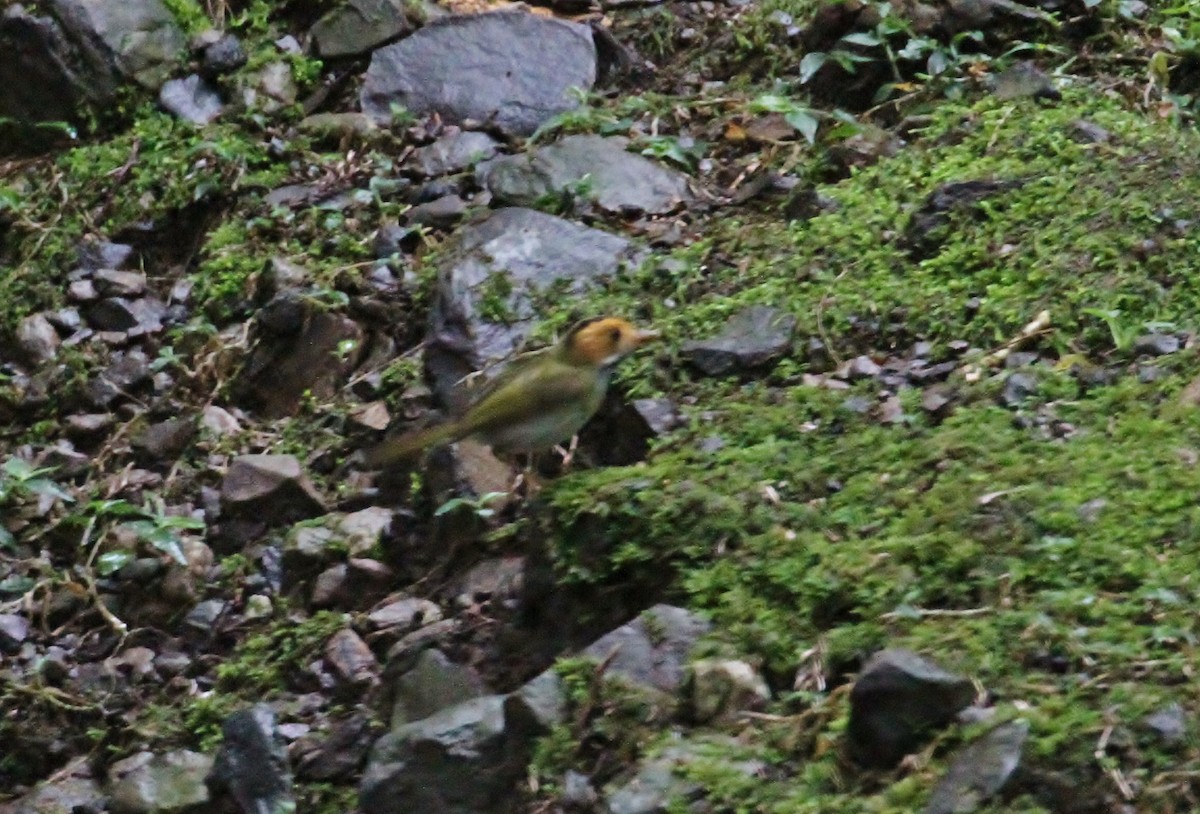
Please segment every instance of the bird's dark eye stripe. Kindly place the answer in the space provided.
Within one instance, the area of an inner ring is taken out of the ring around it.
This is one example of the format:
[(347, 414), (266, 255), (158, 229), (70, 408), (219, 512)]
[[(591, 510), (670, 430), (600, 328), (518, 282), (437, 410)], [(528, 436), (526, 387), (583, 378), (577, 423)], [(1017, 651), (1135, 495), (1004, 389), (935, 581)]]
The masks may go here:
[(620, 341), (622, 332), (619, 327), (615, 327), (610, 330), (610, 338), (613, 343), (617, 343)]

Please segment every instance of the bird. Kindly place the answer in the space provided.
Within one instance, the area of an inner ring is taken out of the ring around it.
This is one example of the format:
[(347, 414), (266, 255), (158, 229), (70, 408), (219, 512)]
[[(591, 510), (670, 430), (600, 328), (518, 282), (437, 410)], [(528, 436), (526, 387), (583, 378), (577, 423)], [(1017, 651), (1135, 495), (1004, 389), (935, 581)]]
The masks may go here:
[(641, 330), (623, 318), (607, 316), (583, 320), (575, 325), (556, 345), (516, 357), (496, 378), (486, 384), (473, 403), (460, 418), (385, 440), (362, 456), (362, 463), (371, 470), (413, 459), (426, 450), (474, 437), (491, 446), (498, 454), (522, 452), (530, 454), (547, 449), (575, 435), (602, 405), (616, 363), (660, 335), (657, 331)]

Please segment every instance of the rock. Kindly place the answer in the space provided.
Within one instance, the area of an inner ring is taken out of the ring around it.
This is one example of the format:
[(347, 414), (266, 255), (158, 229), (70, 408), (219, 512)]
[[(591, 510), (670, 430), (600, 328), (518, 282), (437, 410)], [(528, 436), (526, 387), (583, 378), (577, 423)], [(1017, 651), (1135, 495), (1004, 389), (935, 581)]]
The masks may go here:
[(118, 352), (114, 355), (112, 363), (85, 386), (86, 396), (90, 404), (97, 408), (107, 408), (120, 398), (129, 396), (137, 387), (150, 379), (151, 373), (148, 358), (139, 348), (125, 352)]
[(119, 814), (143, 814), (190, 811), (194, 807), (208, 806), (211, 802), (204, 780), (214, 762), (209, 756), (185, 750), (178, 750), (157, 755), (144, 752), (117, 762), (110, 769), (110, 776), (116, 778), (110, 788), (111, 810)]
[(117, 297), (110, 297), (96, 302), (86, 307), (85, 316), (88, 323), (94, 328), (100, 331), (136, 333), (138, 335), (156, 333), (163, 329), (163, 320), (167, 314), (167, 306), (161, 301), (151, 297), (132, 299)]
[(409, 224), (422, 225), (437, 227), (448, 227), (453, 225), (463, 218), (467, 211), (467, 202), (457, 195), (448, 195), (430, 202), (420, 204), (410, 209), (405, 215)]
[[(452, 16), (433, 21), (404, 40), (374, 52), (361, 93), (361, 109), (381, 125), (390, 125), (395, 104), (419, 116), (436, 113), (447, 123), (461, 124), (468, 120), (487, 123), (508, 136), (528, 136), (551, 117), (579, 106), (571, 89), (591, 90), (596, 77), (596, 50), (589, 27), (531, 14), (519, 8), (480, 14)], [(529, 42), (538, 44), (538, 59), (529, 58)]]
[(1189, 729), (1187, 713), (1179, 703), (1172, 703), (1146, 716), (1143, 720), (1145, 727), (1154, 733), (1165, 744), (1177, 744), (1183, 742)]
[(186, 45), (186, 38), (166, 5), (160, 0), (134, 0), (116, 4), (103, 0), (50, 0), (49, 6), (91, 70), (96, 70), (131, 79), (150, 89), (160, 86), (168, 77), (178, 62)]
[(248, 57), (240, 39), (235, 35), (226, 33), (204, 48), (201, 69), (202, 75), (210, 79), (236, 71), (247, 63)]
[(911, 651), (895, 649), (880, 651), (865, 665), (853, 687), (850, 697), (850, 719), (847, 731), (851, 756), (862, 765), (889, 769), (920, 744), (929, 731), (949, 723), (957, 712), (970, 704), (974, 696), (974, 687), (968, 679), (948, 673)]
[(605, 211), (623, 215), (665, 214), (687, 205), (692, 199), (687, 177), (647, 158), (627, 151), (628, 138), (590, 135), (566, 136), (553, 144), (516, 155), (498, 157), (480, 164), (476, 171), (478, 183), (489, 191), (499, 203), (532, 206), (548, 198), (575, 199), (577, 205), (586, 201)]
[(184, 618), (184, 624), (194, 631), (210, 635), (221, 619), (225, 617), (229, 608), (229, 603), (220, 599), (210, 599), (196, 603)]
[(213, 405), (208, 405), (203, 410), (201, 416), (201, 426), (214, 436), (218, 438), (237, 433), (241, 430), (241, 424), (236, 417), (227, 410), (221, 407)]
[(998, 726), (960, 751), (934, 789), (926, 809), (926, 814), (968, 814), (978, 809), (1002, 788), (1018, 767), (1023, 747), (1029, 731), (1029, 723), (1023, 720), (1017, 720)]
[(686, 609), (662, 604), (652, 606), (632, 621), (602, 636), (583, 650), (581, 655), (603, 661), (610, 659), (605, 676), (621, 678), (633, 686), (672, 695), (676, 694), (685, 679), (689, 653), (701, 636), (710, 631), (709, 623)]
[(300, 131), (321, 139), (331, 139), (339, 141), (352, 138), (366, 139), (379, 130), (376, 124), (364, 114), (355, 112), (327, 113), (314, 114), (306, 117), (298, 123), (297, 127)]
[(497, 141), (485, 133), (476, 131), (463, 131), (454, 127), (450, 132), (443, 136), (433, 143), (414, 150), (404, 166), (425, 177), (437, 177), (461, 171), (470, 167), (495, 155), (499, 146)]
[(296, 776), (300, 779), (319, 782), (337, 780), (348, 780), (358, 773), (371, 744), (370, 720), (365, 715), (355, 714), (345, 720), (336, 722), (329, 732), (305, 736), (288, 751), (296, 768)]
[(403, 0), (350, 0), (343, 5), (338, 6), (318, 20), (309, 32), (317, 54), (323, 59), (353, 56), (365, 53), (412, 30)]
[(25, 641), (28, 636), (29, 628), (28, 620), (24, 617), (16, 614), (6, 613), (0, 613), (0, 650), (9, 653), (15, 651), (21, 643)]
[(390, 729), (396, 730), (411, 722), (421, 720), (460, 703), (484, 696), (487, 691), (482, 679), (472, 667), (451, 662), (440, 650), (428, 649), (421, 652), (412, 666), (398, 675), (391, 683), (391, 696), (393, 700)]
[(240, 74), (235, 77), (240, 92), (242, 103), (247, 109), (265, 114), (273, 114), (290, 105), (295, 103), (298, 92), (290, 63), (283, 61), (269, 63), (255, 71)]
[(387, 533), (393, 521), (394, 513), (389, 509), (382, 507), (369, 507), (359, 511), (347, 514), (339, 518), (334, 526), (337, 537), (345, 546), (350, 556), (362, 556), (376, 547)]
[(88, 279), (83, 279), (70, 282), (68, 286), (67, 296), (70, 301), (79, 303), (92, 301), (98, 298), (98, 293), (92, 280)]
[(534, 297), (551, 286), (563, 285), (563, 297), (576, 297), (598, 282), (617, 273), (624, 265), (637, 266), (644, 255), (629, 240), (529, 209), (504, 208), (462, 228), (445, 247), (431, 314), (431, 329), (424, 359), (438, 395), (450, 403), (459, 402), (463, 394), (455, 386), (465, 375), (508, 358), (521, 349), (535, 322)]
[(178, 457), (191, 442), (197, 431), (195, 418), (175, 418), (149, 425), (135, 435), (131, 440), (131, 446), (146, 458), (152, 461), (169, 461)]
[(933, 256), (937, 253), (945, 237), (945, 230), (951, 226), (955, 217), (971, 215), (983, 201), (996, 197), (1005, 192), (1022, 187), (1025, 183), (1024, 179), (1010, 180), (980, 179), (942, 184), (930, 193), (917, 211), (913, 213), (904, 234), (904, 241), (914, 260), (921, 260)]
[(271, 525), (296, 521), (324, 514), (324, 508), (321, 499), (302, 470), (298, 460), (292, 455), (251, 454), (239, 456), (231, 463), (222, 483), (221, 494), (222, 511), (232, 516), (255, 519)]
[(882, 368), (870, 357), (866, 355), (861, 355), (849, 361), (846, 366), (845, 371), (845, 378), (852, 380), (858, 380), (876, 378), (881, 374)]
[(1167, 355), (1178, 352), (1181, 346), (1179, 338), (1170, 334), (1155, 333), (1139, 337), (1134, 343), (1133, 349), (1136, 354), (1155, 356)]
[(1021, 372), (1011, 373), (1006, 379), (1000, 399), (1001, 403), (1009, 407), (1018, 407), (1028, 398), (1034, 395), (1038, 388), (1038, 378), (1032, 374)]
[(530, 741), (550, 731), (553, 726), (565, 722), (568, 708), (565, 684), (560, 676), (551, 668), (543, 672), (509, 695), (505, 702), (505, 717), (514, 734), (525, 741)]
[(81, 241), (77, 248), (77, 252), (80, 271), (92, 273), (105, 269), (122, 270), (136, 266), (137, 258), (135, 250), (131, 245), (112, 242), (94, 237), (89, 237)]
[(500, 604), (507, 600), (514, 601), (521, 593), (524, 583), (526, 559), (520, 556), (510, 556), (482, 560), (462, 575), (455, 589), (456, 603), (463, 607), (469, 607), (489, 602)]
[(665, 435), (681, 425), (682, 419), (672, 400), (663, 398), (636, 399), (630, 404), (651, 435), (655, 437)]
[(786, 352), (790, 347), (796, 320), (792, 315), (767, 306), (753, 306), (731, 317), (720, 334), (712, 339), (687, 341), (682, 345), (683, 357), (707, 376), (723, 376), (762, 366)]
[(406, 631), (425, 624), (440, 621), (443, 617), (440, 607), (435, 603), (425, 599), (415, 598), (406, 598), (391, 602), (369, 613), (366, 620), (374, 629), (399, 628)]
[(509, 798), (513, 784), (525, 773), (524, 761), (510, 750), (505, 735), (504, 696), (492, 695), (466, 701), (418, 721), (406, 724), (379, 739), (374, 746), (360, 786), (359, 806), (364, 814), (391, 814), (396, 811), (396, 801), (403, 800), (407, 810), (426, 812), (466, 812), (491, 810), (495, 801)]
[(259, 314), (260, 337), (234, 384), (233, 393), (240, 406), (269, 418), (277, 418), (295, 413), (306, 393), (317, 399), (330, 398), (361, 359), (365, 346), (365, 333), (358, 323), (342, 315), (317, 308), (294, 292), (286, 291), (277, 295)]
[(325, 658), (342, 684), (354, 688), (366, 687), (377, 683), (379, 674), (379, 665), (372, 652), (365, 642), (351, 629), (345, 628), (336, 632), (326, 643), (324, 651)]
[(1100, 144), (1109, 143), (1112, 139), (1111, 133), (1106, 129), (1092, 121), (1084, 119), (1078, 119), (1071, 123), (1071, 135), (1074, 140), (1086, 144)]
[(1050, 77), (1043, 72), (1031, 61), (1019, 61), (1006, 70), (995, 76), (993, 83), (993, 92), (997, 98), (1006, 100), (1029, 97), (1031, 98), (1058, 101), (1062, 98)]
[(13, 801), (0, 804), (0, 811), (4, 814), (74, 814), (78, 812), (105, 811), (109, 803), (93, 776), (87, 755), (73, 760), (64, 767), (55, 771), (49, 779), (41, 782), (32, 790)]
[(632, 778), (610, 784), (603, 793), (606, 814), (660, 814), (677, 810), (675, 806), (684, 803), (678, 810), (695, 810), (685, 804), (697, 801), (702, 795), (702, 788), (696, 781), (685, 778), (680, 769), (699, 760), (709, 764), (719, 761), (722, 765), (715, 771), (735, 772), (749, 778), (762, 774), (768, 769), (765, 764), (756, 760), (736, 761), (714, 757), (721, 754), (735, 753), (740, 746), (731, 738), (711, 737), (703, 740), (696, 738), (674, 743), (657, 755), (643, 760)]
[(174, 79), (164, 83), (159, 92), (159, 103), (168, 111), (182, 120), (202, 126), (214, 121), (223, 111), (223, 105), (217, 90), (211, 86), (200, 76), (194, 74), (182, 79)]
[(707, 659), (694, 662), (688, 667), (687, 690), (688, 704), (692, 719), (701, 724), (730, 717), (741, 711), (760, 709), (771, 700), (771, 693), (764, 679), (756, 669), (745, 661), (729, 659)]
[(278, 812), (296, 810), (292, 793), (292, 778), (283, 741), (276, 728), (274, 711), (268, 705), (260, 703), (230, 715), (222, 725), (223, 741), (207, 780), (215, 794), (223, 793), (233, 798), (243, 812)]
[(93, 273), (92, 278), (97, 291), (101, 296), (122, 297), (140, 297), (146, 292), (147, 280), (145, 273), (137, 271), (126, 271), (111, 269), (98, 269)]
[(23, 318), (17, 327), (16, 336), (17, 348), (25, 360), (34, 365), (52, 361), (57, 355), (60, 339), (56, 330), (47, 317), (40, 312)]

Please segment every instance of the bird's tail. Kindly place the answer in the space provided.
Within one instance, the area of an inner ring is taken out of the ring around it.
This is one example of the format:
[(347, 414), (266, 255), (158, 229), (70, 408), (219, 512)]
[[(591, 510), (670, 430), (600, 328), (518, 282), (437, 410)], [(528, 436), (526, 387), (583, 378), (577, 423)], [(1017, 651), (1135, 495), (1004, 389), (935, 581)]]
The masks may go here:
[(461, 436), (460, 428), (458, 422), (449, 422), (387, 439), (363, 454), (361, 460), (365, 468), (374, 469), (415, 459), (427, 448), (439, 446), (458, 440)]

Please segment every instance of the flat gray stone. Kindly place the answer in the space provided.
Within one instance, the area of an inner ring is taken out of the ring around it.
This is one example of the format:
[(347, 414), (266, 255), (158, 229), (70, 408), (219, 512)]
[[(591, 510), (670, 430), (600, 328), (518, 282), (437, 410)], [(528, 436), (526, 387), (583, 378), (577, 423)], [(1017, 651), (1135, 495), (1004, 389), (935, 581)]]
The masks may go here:
[(710, 339), (686, 341), (682, 348), (684, 357), (699, 370), (709, 376), (723, 376), (763, 366), (790, 349), (796, 318), (790, 314), (767, 306), (753, 306), (731, 317), (719, 335)]
[(1029, 732), (1029, 722), (1017, 720), (998, 726), (961, 750), (935, 788), (926, 809), (926, 814), (968, 814), (975, 811), (1001, 789), (1019, 765), (1023, 747)]
[(419, 116), (436, 113), (447, 123), (461, 124), (468, 119), (488, 124), (509, 136), (528, 136), (551, 117), (579, 106), (571, 89), (591, 90), (596, 78), (596, 49), (588, 26), (534, 15), (518, 8), (480, 14), (448, 17), (436, 20), (405, 39), (374, 52), (361, 93), (361, 109), (381, 125), (391, 124), (395, 104)]
[(457, 131), (443, 136), (433, 143), (416, 149), (406, 162), (406, 167), (426, 177), (435, 177), (460, 171), (494, 156), (499, 146), (495, 139), (485, 133), (476, 131)]
[(198, 75), (194, 74), (185, 78), (168, 80), (161, 88), (159, 94), (159, 102), (168, 111), (182, 120), (202, 126), (214, 121), (223, 111), (223, 104), (217, 91)]
[(476, 170), (477, 181), (501, 203), (530, 206), (548, 198), (575, 199), (576, 204), (590, 203), (605, 211), (624, 215), (669, 213), (687, 204), (692, 198), (687, 177), (643, 156), (627, 151), (628, 139), (593, 135), (574, 135), (565, 137), (552, 144), (515, 155), (501, 156), (482, 163)]
[(350, 0), (326, 14), (314, 24), (310, 32), (317, 54), (323, 58), (348, 57), (364, 53), (413, 29), (407, 17), (403, 0)]

